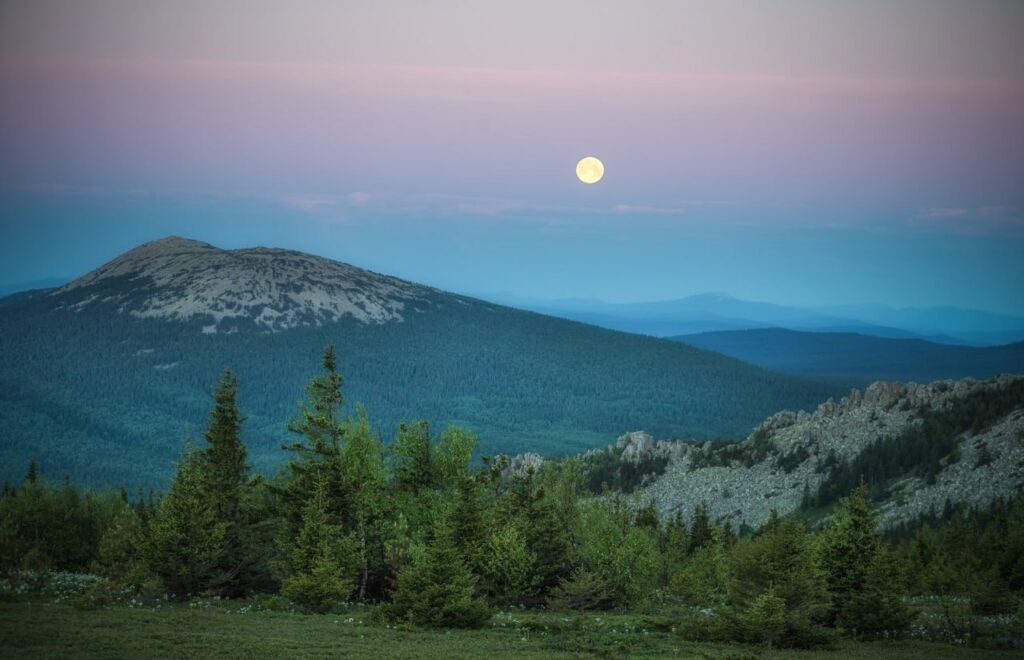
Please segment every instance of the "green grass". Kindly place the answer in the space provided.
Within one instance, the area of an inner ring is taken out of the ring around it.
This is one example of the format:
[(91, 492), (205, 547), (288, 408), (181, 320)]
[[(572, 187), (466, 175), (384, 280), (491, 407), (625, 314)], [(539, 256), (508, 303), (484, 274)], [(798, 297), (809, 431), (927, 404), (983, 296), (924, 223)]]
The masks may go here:
[[(365, 608), (338, 615), (306, 615), (283, 612), (248, 611), (239, 603), (218, 603), (200, 607), (176, 604), (137, 608), (118, 606), (84, 611), (66, 604), (35, 602), (0, 603), (0, 658), (174, 658), (178, 657), (257, 658), (284, 657), (422, 658), (673, 657), (741, 660), (768, 657), (765, 649), (741, 646), (689, 643), (668, 631), (658, 631), (660, 621), (635, 615), (561, 614), (516, 611), (495, 616), (492, 627), (478, 631), (447, 631), (408, 629), (369, 625)], [(857, 643), (842, 639), (831, 650), (774, 652), (774, 658), (919, 659), (1010, 657), (1014, 654), (915, 641)]]

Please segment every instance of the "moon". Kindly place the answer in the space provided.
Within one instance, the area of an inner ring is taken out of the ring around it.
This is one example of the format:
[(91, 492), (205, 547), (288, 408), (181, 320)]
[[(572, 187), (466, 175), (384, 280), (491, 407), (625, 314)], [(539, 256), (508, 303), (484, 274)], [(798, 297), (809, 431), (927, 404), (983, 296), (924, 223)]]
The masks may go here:
[(592, 184), (596, 183), (602, 179), (604, 174), (604, 164), (597, 158), (592, 156), (588, 156), (581, 159), (576, 166), (576, 174), (580, 181), (586, 184)]

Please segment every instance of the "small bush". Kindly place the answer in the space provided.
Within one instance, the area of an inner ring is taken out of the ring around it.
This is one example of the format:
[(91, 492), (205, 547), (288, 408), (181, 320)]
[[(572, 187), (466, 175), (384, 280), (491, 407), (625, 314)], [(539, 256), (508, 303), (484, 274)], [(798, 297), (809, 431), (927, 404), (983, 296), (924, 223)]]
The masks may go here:
[(567, 579), (562, 581), (549, 597), (548, 604), (552, 609), (582, 611), (611, 609), (615, 604), (615, 600), (609, 587), (596, 573), (583, 569), (578, 569)]
[(344, 569), (329, 557), (320, 557), (315, 563), (310, 573), (301, 573), (286, 579), (282, 586), (282, 595), (309, 611), (322, 613), (331, 611), (339, 607), (352, 592), (355, 582), (346, 576)]
[(465, 565), (455, 546), (451, 529), (446, 521), (442, 521), (436, 533), (435, 539), (420, 559), (404, 569), (398, 577), (397, 587), (389, 611), (391, 618), (420, 626), (460, 628), (481, 628), (491, 619), (492, 611), (484, 600), (475, 596), (476, 580)]

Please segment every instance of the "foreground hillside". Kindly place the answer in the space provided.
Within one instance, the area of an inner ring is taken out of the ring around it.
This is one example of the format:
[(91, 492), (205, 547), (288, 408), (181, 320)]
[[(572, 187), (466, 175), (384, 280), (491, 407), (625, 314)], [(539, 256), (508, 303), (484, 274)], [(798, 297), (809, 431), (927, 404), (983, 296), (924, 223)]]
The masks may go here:
[(832, 332), (804, 332), (774, 328), (711, 332), (673, 337), (677, 341), (723, 354), (773, 370), (799, 375), (838, 379), (863, 386), (877, 380), (894, 380), (924, 382), (952, 378), (989, 378), (1002, 373), (1024, 373), (1024, 342), (994, 347), (973, 347), (936, 343), (919, 339), (874, 337), (863, 334)]
[[(902, 390), (889, 402), (918, 401), (921, 424), (905, 424), (895, 442), (902, 450), (866, 463), (867, 484), (856, 485), (846, 460), (872, 451), (831, 452), (819, 497), (833, 514), (812, 529), (801, 516), (773, 515), (758, 525), (756, 509), (731, 520), (702, 500), (690, 513), (605, 490), (596, 498), (585, 489), (599, 454), (534, 464), (500, 457), (474, 464), (475, 438), (457, 426), (433, 437), (425, 423), (404, 424), (393, 445), (383, 445), (364, 409), (354, 417), (341, 417), (342, 386), (334, 349), (326, 347), (320, 373), (310, 381), (287, 465), (268, 480), (249, 470), (235, 375), (225, 370), (210, 404), (210, 414), (199, 445), (189, 445), (165, 494), (133, 498), (125, 491), (78, 489), (71, 481), (53, 482), (32, 463), (19, 486), (4, 485), (0, 505), (0, 626), (13, 655), (166, 655), (212, 655), (227, 645), (227, 655), (376, 654), (397, 657), (590, 654), (599, 656), (734, 655), (789, 647), (853, 657), (944, 655), (951, 650), (905, 642), (860, 646), (860, 640), (921, 640), (990, 649), (1018, 648), (1024, 623), (1024, 500), (1018, 491), (975, 506), (955, 506), (886, 537), (872, 497), (893, 486), (883, 478), (893, 466), (907, 475), (920, 465), (925, 482), (941, 483), (951, 463), (958, 426), (982, 434), (1022, 403), (1024, 379), (1014, 379), (918, 392)], [(748, 441), (697, 449), (706, 461), (734, 460), (751, 468), (772, 453), (784, 473), (807, 457), (772, 451), (772, 430), (828, 421), (833, 405), (811, 415), (774, 416)], [(693, 445), (656, 445), (646, 437), (626, 436), (616, 460), (665, 449), (677, 465), (698, 460)], [(971, 473), (997, 478), (1006, 453), (993, 443), (978, 449)], [(474, 631), (446, 633), (440, 648), (437, 629)], [(744, 499), (775, 493), (743, 492)], [(672, 477), (671, 469), (646, 491)]]
[(774, 510), (781, 514), (803, 511), (813, 516), (864, 481), (870, 488), (883, 526), (890, 527), (940, 514), (953, 504), (984, 508), (997, 498), (1013, 496), (1024, 484), (1024, 376), (1003, 376), (985, 381), (940, 381), (925, 385), (877, 382), (838, 401), (826, 401), (813, 413), (780, 412), (766, 419), (743, 442), (656, 442), (644, 432), (624, 435), (615, 448), (589, 453), (585, 460), (595, 466), (611, 455), (633, 475), (641, 502), (654, 501), (662, 513), (687, 515), (703, 503), (713, 519), (731, 522), (734, 528), (761, 526)]
[(765, 416), (784, 408), (809, 408), (836, 393), (837, 387), (768, 371), (714, 353), (665, 340), (629, 335), (457, 296), (306, 254), (264, 249), (227, 251), (185, 239), (165, 239), (135, 249), (64, 287), (0, 305), (0, 466), (0, 478), (15, 480), (34, 456), (43, 469), (95, 484), (165, 484), (188, 428), (199, 428), (205, 421), (209, 394), (220, 371), (228, 365), (238, 374), (246, 437), (253, 466), (266, 473), (283, 460), (279, 445), (288, 439), (285, 428), (326, 343), (335, 342), (349, 402), (364, 402), (387, 439), (401, 422), (424, 417), (439, 429), (452, 422), (473, 428), (484, 454), (523, 452), (570, 453), (605, 444), (625, 429), (643, 427), (662, 437), (740, 437)]

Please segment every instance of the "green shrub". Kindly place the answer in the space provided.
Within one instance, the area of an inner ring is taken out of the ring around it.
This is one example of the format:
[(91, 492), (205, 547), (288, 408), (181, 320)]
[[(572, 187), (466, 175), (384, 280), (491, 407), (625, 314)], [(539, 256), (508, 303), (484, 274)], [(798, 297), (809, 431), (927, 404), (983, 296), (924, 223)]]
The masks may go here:
[(340, 606), (353, 591), (355, 584), (344, 567), (328, 556), (321, 556), (315, 560), (311, 571), (297, 574), (286, 579), (282, 586), (282, 594), (305, 609), (315, 612), (328, 612)]
[(713, 607), (723, 604), (725, 598), (727, 573), (724, 550), (718, 543), (698, 549), (678, 570), (670, 576), (668, 591), (671, 595), (679, 597), (687, 604), (702, 607)]
[(603, 610), (613, 608), (615, 603), (611, 588), (602, 578), (595, 573), (583, 568), (577, 568), (570, 577), (564, 580), (552, 592), (548, 600), (548, 604), (552, 609), (581, 611), (592, 610)]
[(534, 562), (528, 550), (525, 538), (515, 526), (507, 525), (492, 534), (484, 549), (482, 561), (485, 587), (487, 592), (494, 601), (501, 604), (519, 604), (536, 592), (538, 579), (534, 572)]

